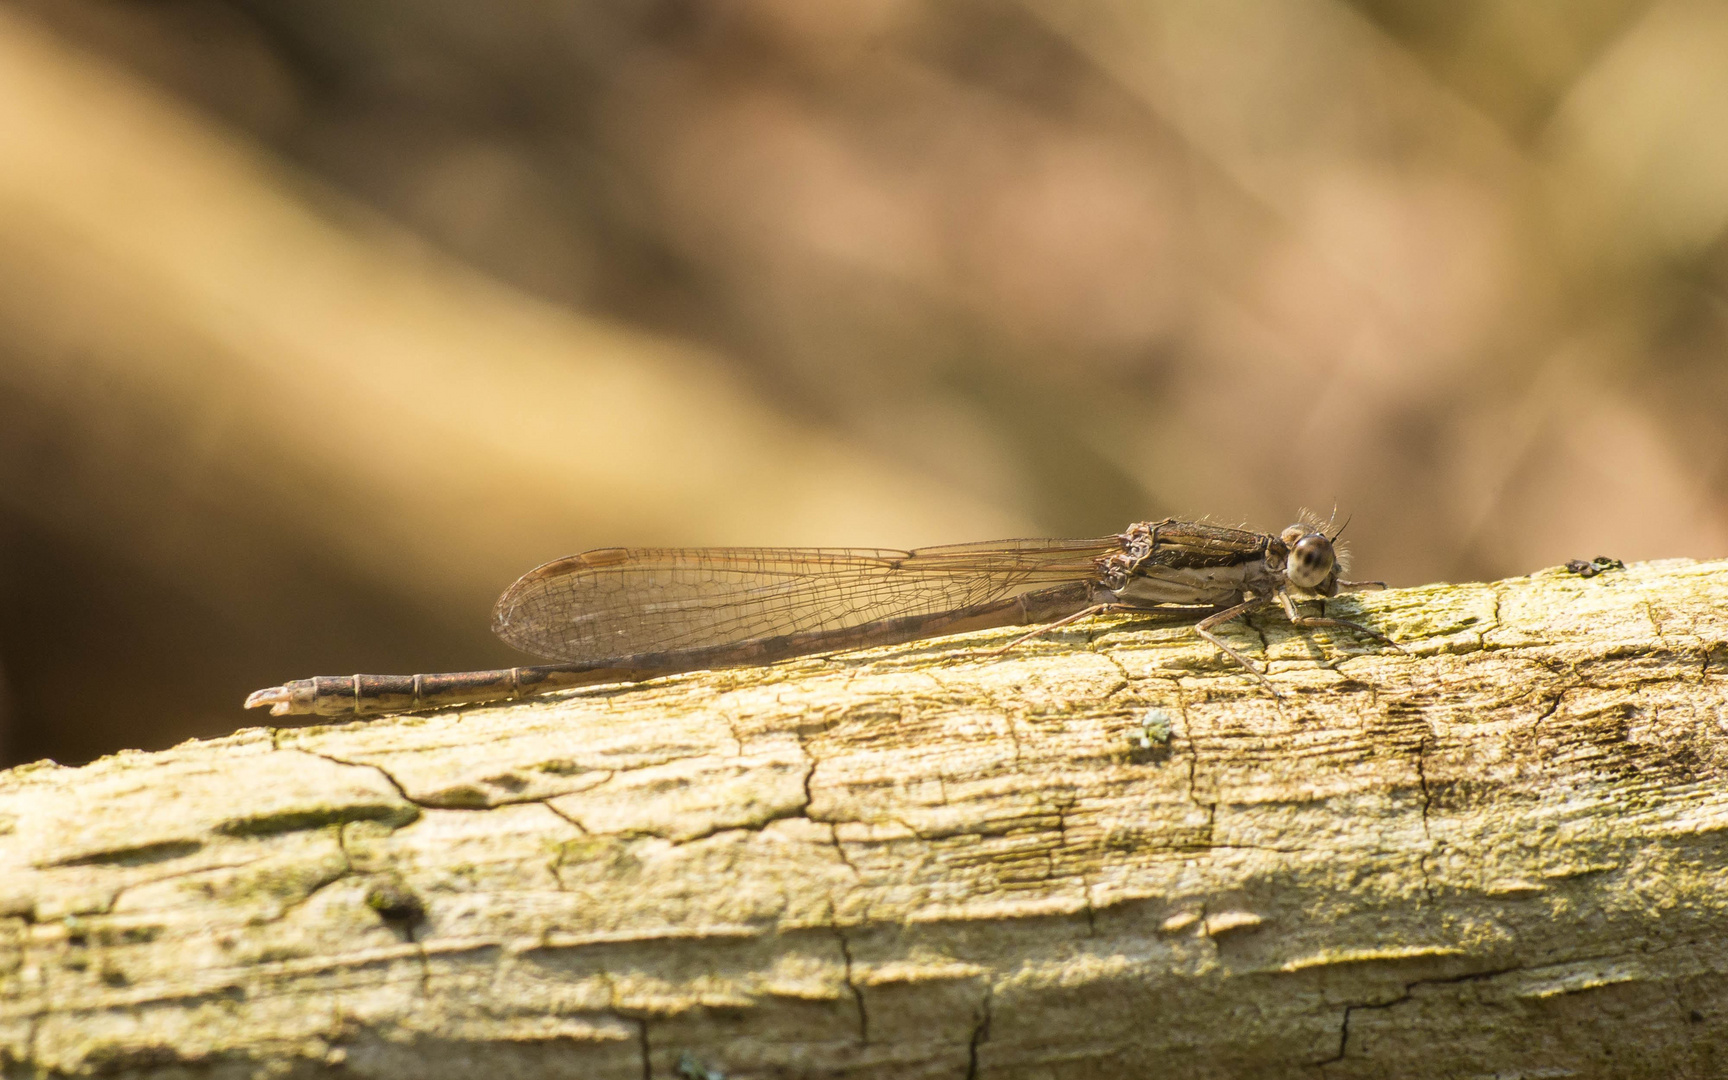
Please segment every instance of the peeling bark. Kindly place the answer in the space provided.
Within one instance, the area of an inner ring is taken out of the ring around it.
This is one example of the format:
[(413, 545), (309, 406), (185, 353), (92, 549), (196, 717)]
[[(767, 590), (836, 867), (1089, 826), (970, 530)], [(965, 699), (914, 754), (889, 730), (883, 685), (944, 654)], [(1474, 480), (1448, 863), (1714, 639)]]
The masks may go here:
[(1728, 1073), (1728, 845), (1728, 564), (1671, 563), (1340, 598), (1328, 610), (1388, 631), (1408, 653), (1380, 652), (1351, 635), (1297, 634), (1274, 614), (1236, 631), (1245, 650), (1270, 654), (1279, 701), (1179, 625), (1099, 619), (990, 660), (970, 653), (1011, 633), (569, 693), (542, 701), (340, 726), (263, 730), (65, 769), (45, 762), (0, 774), (0, 1059), (7, 1077), (47, 1074), (449, 1076), (1287, 1077), (1506, 1075), (1702, 1076)]

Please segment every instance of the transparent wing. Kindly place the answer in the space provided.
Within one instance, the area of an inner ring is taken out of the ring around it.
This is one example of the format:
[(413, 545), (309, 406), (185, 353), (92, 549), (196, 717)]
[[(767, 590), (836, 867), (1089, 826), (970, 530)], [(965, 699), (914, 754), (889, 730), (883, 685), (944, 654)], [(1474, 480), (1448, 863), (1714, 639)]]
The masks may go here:
[(1120, 537), (1080, 540), (1011, 540), (916, 550), (724, 548), (694, 549), (599, 549), (547, 563), (523, 576), (506, 591), (495, 608), (494, 629), (505, 641), (526, 652), (569, 663), (587, 663), (628, 656), (718, 647), (789, 635), (840, 630), (884, 620), (934, 615), (1003, 600), (1060, 583), (1088, 580), (1097, 574), (1096, 559), (1122, 550)]

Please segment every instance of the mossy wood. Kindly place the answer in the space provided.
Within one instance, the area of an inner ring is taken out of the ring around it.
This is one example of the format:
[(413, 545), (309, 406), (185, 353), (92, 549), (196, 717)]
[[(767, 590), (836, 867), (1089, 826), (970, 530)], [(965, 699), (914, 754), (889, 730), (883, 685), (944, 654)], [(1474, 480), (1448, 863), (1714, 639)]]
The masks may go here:
[(262, 730), (67, 769), (43, 763), (0, 774), (0, 1057), (6, 1077), (98, 1072), (140, 1076), (585, 1077), (782, 1077), (1701, 1076), (1728, 1072), (1728, 564), (1670, 563), (1339, 598), (1327, 607), (1405, 642), (1402, 655), (1344, 633), (1296, 633), (1275, 613), (1231, 631), (1245, 652), (1271, 657), (1279, 701), (1180, 624), (1098, 619), (989, 660), (971, 654), (1012, 631), (457, 712), (318, 728)]

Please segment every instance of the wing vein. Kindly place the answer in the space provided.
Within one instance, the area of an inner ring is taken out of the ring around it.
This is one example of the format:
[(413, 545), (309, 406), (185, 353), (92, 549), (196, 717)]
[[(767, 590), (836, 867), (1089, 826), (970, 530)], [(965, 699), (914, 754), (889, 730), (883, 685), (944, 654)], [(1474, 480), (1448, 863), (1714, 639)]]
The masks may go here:
[(502, 638), (524, 651), (562, 662), (589, 663), (627, 656), (707, 649), (799, 634), (841, 630), (886, 620), (935, 615), (1004, 600), (1055, 584), (1086, 580), (1097, 574), (1097, 560), (1122, 548), (1118, 537), (1081, 540), (1014, 540), (907, 551), (856, 549), (604, 549), (547, 563), (520, 578), (498, 601), (493, 627)]

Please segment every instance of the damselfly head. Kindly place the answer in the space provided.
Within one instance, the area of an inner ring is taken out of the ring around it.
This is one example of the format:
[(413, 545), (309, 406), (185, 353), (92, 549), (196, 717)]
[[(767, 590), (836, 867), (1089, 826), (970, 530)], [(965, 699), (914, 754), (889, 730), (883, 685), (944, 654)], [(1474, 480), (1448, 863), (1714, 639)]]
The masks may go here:
[(1334, 571), (1337, 561), (1332, 541), (1324, 532), (1309, 524), (1296, 524), (1286, 529), (1280, 537), (1289, 550), (1286, 562), (1286, 578), (1291, 584), (1303, 589), (1313, 590), (1320, 588)]

